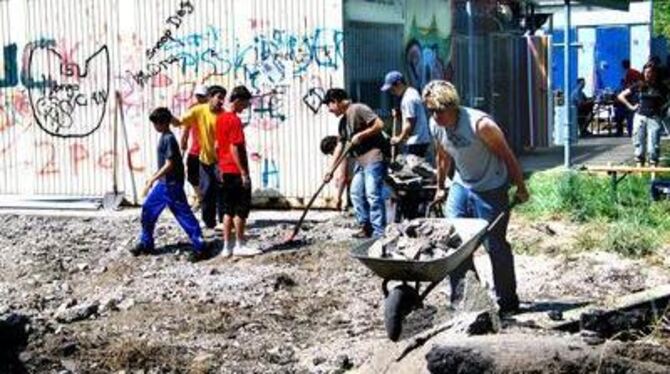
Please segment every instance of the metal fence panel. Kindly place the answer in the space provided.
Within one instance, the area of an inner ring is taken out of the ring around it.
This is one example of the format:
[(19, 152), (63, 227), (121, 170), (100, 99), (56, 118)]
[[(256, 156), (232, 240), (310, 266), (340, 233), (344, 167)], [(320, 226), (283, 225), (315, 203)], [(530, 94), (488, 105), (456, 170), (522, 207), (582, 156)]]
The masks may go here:
[[(333, 132), (333, 119), (321, 104), (320, 98), (329, 86), (343, 86), (343, 51), (342, 2), (338, 0), (254, 0), (245, 2), (228, 0), (10, 0), (0, 2), (0, 44), (3, 48), (0, 83), (0, 171), (3, 177), (0, 188), (2, 194), (99, 196), (112, 189), (113, 157), (118, 156), (121, 189), (131, 196), (132, 177), (140, 187), (155, 169), (155, 147), (158, 136), (148, 122), (148, 111), (157, 106), (166, 106), (179, 116), (193, 101), (193, 90), (197, 84), (221, 84), (230, 89), (236, 84), (247, 84), (255, 95), (251, 109), (243, 115), (255, 196), (285, 197), (297, 203), (315, 191), (327, 161), (319, 152), (318, 143), (322, 136)], [(129, 146), (126, 150), (121, 121), (117, 132), (119, 149), (114, 150), (114, 122), (117, 104), (113, 94), (120, 93)]]

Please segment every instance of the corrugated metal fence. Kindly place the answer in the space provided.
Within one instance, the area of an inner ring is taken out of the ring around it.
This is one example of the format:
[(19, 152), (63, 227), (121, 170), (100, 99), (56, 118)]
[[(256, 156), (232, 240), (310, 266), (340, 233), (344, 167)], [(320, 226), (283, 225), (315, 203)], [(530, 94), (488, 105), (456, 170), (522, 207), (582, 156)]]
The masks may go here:
[[(121, 189), (131, 197), (131, 174), (139, 187), (155, 169), (155, 148), (157, 135), (147, 120), (148, 112), (156, 106), (167, 106), (180, 115), (193, 101), (193, 90), (197, 84), (221, 84), (230, 89), (236, 84), (245, 83), (255, 94), (252, 107), (244, 116), (255, 196), (273, 196), (291, 199), (308, 197), (315, 191), (327, 161), (319, 152), (318, 143), (322, 136), (334, 132), (334, 121), (321, 104), (320, 98), (329, 86), (343, 86), (343, 57), (342, 2), (338, 0), (254, 0), (250, 1), (212, 0), (10, 0), (0, 2), (0, 73), (0, 194), (100, 196), (112, 189), (113, 157), (118, 156)], [(118, 130), (119, 148), (114, 150), (113, 127), (117, 105), (114, 94), (120, 92), (129, 145), (126, 149), (122, 130)], [(133, 173), (126, 164), (129, 157)]]

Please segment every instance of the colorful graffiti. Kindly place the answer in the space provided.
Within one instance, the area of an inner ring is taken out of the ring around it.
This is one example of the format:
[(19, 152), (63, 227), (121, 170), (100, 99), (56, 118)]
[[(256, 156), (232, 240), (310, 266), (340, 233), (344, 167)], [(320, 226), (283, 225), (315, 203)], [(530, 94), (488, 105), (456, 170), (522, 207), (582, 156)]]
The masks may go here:
[[(450, 30), (451, 20), (448, 5), (443, 8), (430, 9), (429, 7), (414, 6), (408, 7), (408, 16), (412, 20), (405, 29), (405, 66), (410, 84), (420, 90), (432, 79), (444, 79), (451, 80), (453, 74), (450, 63), (451, 53)], [(430, 24), (422, 24), (417, 20), (430, 20)]]
[[(194, 100), (193, 90), (200, 84), (222, 84), (230, 89), (235, 84), (246, 84), (253, 92), (252, 106), (243, 114), (255, 187), (271, 190), (280, 190), (283, 166), (289, 157), (278, 142), (295, 123), (291, 117), (302, 112), (326, 115), (321, 108), (325, 90), (332, 85), (334, 75), (339, 82), (343, 64), (343, 31), (323, 26), (293, 30), (273, 27), (273, 21), (265, 19), (250, 19), (251, 29), (240, 31), (205, 23), (194, 27), (191, 19), (199, 16), (195, 2), (183, 0), (159, 24), (157, 39), (147, 40), (132, 32), (111, 37), (99, 34), (77, 38), (52, 37), (48, 34), (23, 45), (10, 43), (0, 47), (0, 171), (6, 175), (30, 172), (35, 181), (50, 181), (49, 186), (67, 185), (73, 180), (103, 173), (105, 182), (110, 180), (115, 157), (123, 170), (130, 159), (130, 172), (147, 177), (154, 159), (155, 134), (147, 126), (147, 111), (158, 105), (168, 106), (178, 117)], [(128, 132), (129, 150), (120, 138), (117, 150), (112, 145), (114, 116), (118, 106), (113, 99), (114, 90), (120, 92), (120, 105)]]

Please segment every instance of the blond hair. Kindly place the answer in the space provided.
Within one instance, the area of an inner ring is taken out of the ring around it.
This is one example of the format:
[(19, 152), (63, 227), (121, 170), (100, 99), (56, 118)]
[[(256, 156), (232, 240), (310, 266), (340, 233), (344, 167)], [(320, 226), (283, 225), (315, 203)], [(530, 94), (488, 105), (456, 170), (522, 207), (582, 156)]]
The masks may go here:
[(433, 80), (426, 85), (423, 90), (422, 95), (423, 100), (426, 106), (429, 110), (440, 111), (444, 111), (448, 109), (458, 108), (460, 105), (460, 97), (454, 85), (449, 82), (442, 80)]

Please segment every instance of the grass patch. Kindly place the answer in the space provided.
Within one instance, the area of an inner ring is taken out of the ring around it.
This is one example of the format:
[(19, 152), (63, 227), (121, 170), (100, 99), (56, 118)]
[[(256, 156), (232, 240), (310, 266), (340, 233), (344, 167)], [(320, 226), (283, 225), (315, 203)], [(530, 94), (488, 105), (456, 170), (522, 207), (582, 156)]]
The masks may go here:
[(533, 174), (527, 181), (531, 196), (530, 200), (516, 209), (518, 213), (530, 219), (565, 219), (585, 225), (576, 238), (575, 247), (585, 250), (594, 250), (598, 249), (612, 251), (631, 257), (640, 257), (653, 254), (659, 246), (670, 241), (670, 201), (652, 202), (650, 196), (650, 182), (648, 177), (628, 176), (618, 184), (615, 196), (612, 191), (610, 178), (602, 176), (570, 171), (550, 171)]

